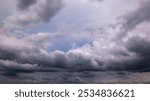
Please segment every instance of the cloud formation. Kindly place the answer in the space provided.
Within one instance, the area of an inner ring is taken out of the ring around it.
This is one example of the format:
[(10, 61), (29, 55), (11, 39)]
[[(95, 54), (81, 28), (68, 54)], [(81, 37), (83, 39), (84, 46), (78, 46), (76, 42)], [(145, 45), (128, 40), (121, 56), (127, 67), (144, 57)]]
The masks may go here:
[[(15, 10), (14, 14), (6, 18), (6, 20), (4, 22), (5, 25), (3, 26), (3, 30), (10, 30), (14, 28), (20, 28), (25, 27), (27, 26), (36, 24), (44, 22), (47, 23), (58, 13), (63, 6), (62, 1), (63, 0), (17, 0), (18, 2), (18, 7), (16, 11)], [(27, 10), (25, 9), (30, 8)], [(21, 11), (19, 10), (22, 9)]]
[(29, 7), (37, 2), (37, 0), (18, 0), (18, 8), (21, 9), (25, 9)]
[[(39, 69), (55, 68), (71, 70), (84, 70), (82, 71), (91, 70), (130, 70), (135, 69), (133, 70), (145, 69), (149, 68), (150, 64), (149, 62), (150, 58), (150, 53), (149, 55), (150, 47), (149, 35), (150, 29), (145, 26), (150, 26), (150, 21), (149, 23), (150, 15), (150, 10), (149, 12), (150, 5), (150, 1), (145, 1), (134, 10), (129, 11), (122, 16), (122, 14), (117, 14), (122, 17), (120, 17), (114, 21), (114, 26), (108, 26), (104, 28), (100, 28), (103, 30), (97, 30), (96, 33), (98, 33), (97, 37), (90, 43), (88, 43), (80, 47), (77, 47), (66, 52), (60, 50), (56, 50), (52, 52), (49, 52), (50, 45), (52, 40), (57, 40), (63, 35), (64, 39), (67, 35), (63, 31), (59, 30), (55, 33), (55, 32), (51, 33), (47, 33), (43, 32), (32, 35), (28, 33), (18, 38), (18, 35), (11, 33), (14, 28), (26, 27), (43, 22), (48, 22), (62, 9), (64, 1), (60, 0), (19, 0), (18, 3), (18, 9), (16, 13), (6, 18), (4, 25), (1, 29), (0, 38), (0, 68), (14, 70), (18, 69), (25, 70), (31, 70), (31, 71)], [(97, 19), (90, 15), (87, 17), (87, 21), (91, 22)], [(95, 26), (98, 24), (94, 24), (94, 28), (89, 29), (90, 33), (92, 33), (91, 29), (93, 30), (99, 28), (99, 26)], [(75, 32), (71, 33), (70, 29), (68, 29), (72, 37)], [(90, 1), (86, 0), (81, 2), (86, 2), (85, 4)], [(82, 30), (87, 28), (81, 26)], [(81, 1), (77, 1), (76, 5), (77, 4)], [(62, 42), (58, 40), (65, 45), (66, 43)], [(83, 31), (84, 34), (87, 31)], [(89, 10), (88, 8), (84, 11)], [(107, 2), (106, 0), (102, 2)], [(110, 12), (109, 10), (105, 11)], [(75, 6), (78, 7), (78, 5)]]

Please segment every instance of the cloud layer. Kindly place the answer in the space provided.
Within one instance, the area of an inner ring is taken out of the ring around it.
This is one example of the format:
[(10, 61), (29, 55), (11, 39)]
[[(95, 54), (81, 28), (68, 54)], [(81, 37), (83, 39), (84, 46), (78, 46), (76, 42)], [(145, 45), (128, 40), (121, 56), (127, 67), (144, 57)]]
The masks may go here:
[[(150, 40), (149, 42), (150, 34), (149, 36), (150, 31), (148, 26), (150, 26), (150, 12), (149, 10), (150, 6), (150, 2), (146, 1), (138, 0), (138, 2), (134, 9), (128, 9), (124, 7), (125, 10), (117, 11), (116, 10), (117, 14), (112, 14), (111, 23), (105, 23), (100, 26), (99, 24), (105, 22), (98, 17), (98, 19), (95, 15), (99, 9), (99, 5), (104, 5), (101, 11), (103, 15), (99, 15), (104, 19), (105, 17), (104, 15), (108, 15), (113, 12), (115, 12), (108, 9), (104, 7), (108, 5), (114, 0), (106, 1), (108, 0), (97, 0), (100, 2), (95, 2), (87, 0), (78, 0), (73, 3), (67, 0), (17, 0), (17, 7), (15, 12), (11, 15), (6, 18), (3, 25), (0, 30), (0, 68), (6, 70), (31, 70), (31, 71), (39, 69), (55, 68), (71, 70), (134, 70), (141, 70), (149, 68), (150, 64), (149, 62), (150, 58)], [(56, 50), (50, 53), (49, 49), (53, 46), (52, 44), (58, 41), (64, 45), (67, 43), (62, 42), (61, 38), (67, 38), (65, 37), (76, 36), (73, 34), (77, 34), (76, 38), (80, 37), (84, 42), (84, 38), (90, 38), (92, 35), (92, 43), (85, 43), (84, 45), (71, 48), (66, 52), (64, 52), (61, 50)], [(25, 31), (29, 27), (35, 26), (39, 24), (48, 23), (52, 23), (55, 21), (59, 26), (55, 28), (60, 28), (61, 20), (64, 24), (63, 19), (67, 19), (67, 16), (63, 17), (64, 12), (69, 10), (70, 6), (73, 11), (65, 14), (73, 15), (72, 19), (69, 17), (66, 24), (65, 24), (59, 29), (55, 32), (40, 32), (36, 34), (30, 34)], [(91, 7), (90, 9), (85, 7), (84, 12), (76, 11), (79, 7), (83, 7), (83, 4)], [(119, 5), (119, 7), (125, 3), (129, 4), (129, 1), (125, 2), (116, 1), (115, 3)], [(80, 22), (86, 18), (86, 20), (80, 27)], [(21, 35), (16, 34), (16, 30), (21, 31)], [(88, 33), (93, 34), (88, 36), (87, 34), (81, 34), (79, 33)], [(88, 15), (87, 17), (81, 14), (84, 13)], [(97, 23), (100, 19), (101, 23)], [(74, 21), (74, 16), (77, 16)], [(137, 1), (130, 1), (134, 3)], [(116, 9), (113, 5), (112, 8)]]

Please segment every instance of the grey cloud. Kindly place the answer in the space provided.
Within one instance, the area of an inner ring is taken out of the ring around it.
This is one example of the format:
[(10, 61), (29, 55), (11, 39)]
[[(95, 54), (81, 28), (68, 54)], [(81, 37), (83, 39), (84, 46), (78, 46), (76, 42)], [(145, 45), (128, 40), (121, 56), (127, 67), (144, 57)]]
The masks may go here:
[(99, 1), (104, 1), (102, 0), (96, 0)]
[(117, 37), (119, 39), (121, 39), (126, 36), (127, 33), (132, 30), (139, 24), (146, 21), (150, 21), (150, 9), (149, 11), (150, 7), (150, 1), (145, 1), (141, 3), (139, 7), (135, 10), (126, 14), (119, 18), (120, 20), (120, 18), (123, 19), (123, 23), (120, 24), (122, 24), (121, 27), (122, 25), (120, 33)]
[(150, 58), (150, 52), (149, 54), (150, 50), (150, 41), (148, 39), (144, 39), (139, 37), (132, 37), (129, 41), (127, 45), (127, 47), (130, 51), (135, 53), (139, 58), (138, 62), (137, 60), (136, 62), (136, 66), (140, 68), (141, 69), (149, 68), (150, 66), (150, 62), (149, 64)]
[[(117, 26), (121, 26), (119, 32), (115, 33), (116, 35), (116, 37), (110, 36), (114, 40), (110, 40), (109, 39), (110, 43), (115, 42), (118, 48), (121, 49), (122, 46), (123, 48), (124, 46), (125, 50), (117, 50), (117, 48), (109, 49), (111, 50), (107, 53), (110, 53), (112, 57), (113, 55), (113, 59), (108, 60), (104, 61), (104, 64), (106, 68), (110, 69), (110, 68), (118, 70), (121, 69), (133, 70), (131, 69), (138, 70), (149, 70), (150, 68), (149, 69), (150, 63), (149, 65), (150, 57), (150, 53), (149, 55), (150, 48), (149, 48), (150, 46), (148, 30), (145, 29), (145, 26), (149, 26), (149, 24), (145, 25), (141, 23), (147, 22), (145, 23), (150, 23), (150, 10), (149, 12), (150, 6), (150, 1), (145, 1), (135, 10), (130, 12), (125, 15), (124, 15), (120, 18), (123, 19), (123, 22), (120, 22), (115, 25)], [(139, 30), (141, 31), (139, 32), (138, 33), (137, 26), (141, 26)], [(127, 39), (126, 42), (122, 41), (126, 38)], [(132, 32), (135, 30), (137, 30), (136, 32)], [(105, 54), (106, 56), (108, 55), (106, 54)]]
[[(143, 30), (142, 33), (140, 32), (136, 32), (135, 35), (129, 38), (128, 39), (127, 43), (119, 43), (119, 45), (124, 45), (124, 46), (130, 53), (134, 53), (136, 57), (136, 58), (130, 60), (124, 63), (128, 64), (127, 67), (135, 69), (144, 69), (149, 68), (150, 64), (149, 65), (150, 55), (149, 53), (150, 49), (150, 44), (148, 35), (146, 30)], [(145, 22), (149, 23), (150, 19), (150, 10), (149, 12), (150, 6), (150, 1), (144, 1), (146, 2), (142, 2), (140, 6), (135, 10), (127, 14), (123, 18), (125, 21), (122, 26), (121, 29), (120, 33), (117, 35), (117, 39), (120, 40), (122, 40), (122, 38), (130, 36), (128, 33), (130, 32), (130, 34), (135, 33), (131, 31), (134, 30), (136, 30), (136, 27), (141, 24), (142, 27), (140, 27), (144, 29), (145, 26), (141, 23)], [(139, 36), (139, 34), (143, 34), (144, 36), (148, 36), (144, 38), (143, 37)], [(121, 65), (124, 66), (125, 66), (125, 64)]]
[(46, 22), (50, 20), (50, 18), (52, 18), (62, 7), (62, 0), (44, 0), (46, 1), (42, 3), (44, 4), (41, 4), (37, 10), (37, 14), (40, 18)]
[(18, 0), (18, 8), (21, 9), (26, 9), (37, 2), (37, 0)]
[[(62, 0), (39, 0), (33, 9), (31, 9), (29, 13), (27, 13), (26, 19), (24, 19), (20, 20), (21, 25), (25, 25), (23, 24), (27, 25), (31, 23), (34, 23), (32, 24), (42, 22), (44, 21), (45, 22), (51, 21), (49, 20), (56, 14), (57, 14), (62, 7)], [(29, 19), (31, 15), (32, 17), (33, 15), (35, 16), (32, 18), (31, 16), (31, 19)]]
[(105, 0), (88, 0), (91, 1), (97, 1), (100, 2)]
[[(32, 2), (29, 0), (29, 1), (24, 0), (19, 2), (21, 2), (21, 4), (24, 4), (24, 2), (30, 2), (26, 4), (30, 4), (25, 6), (26, 7), (30, 6), (29, 5), (33, 7), (30, 7), (30, 9), (26, 11), (25, 9), (25, 11), (19, 10), (15, 11), (18, 12), (6, 18), (4, 22), (5, 22), (3, 28), (5, 30), (9, 30), (13, 28), (17, 28), (24, 27), (30, 25), (32, 25), (44, 22), (46, 23), (50, 21), (61, 9), (63, 7), (63, 3), (62, 0), (37, 0), (35, 4), (32, 0)], [(34, 5), (30, 5), (33, 3), (34, 3)]]
[(30, 70), (35, 68), (38, 66), (35, 64), (24, 64), (18, 63), (14, 61), (8, 60), (0, 60), (0, 66), (4, 68), (4, 69), (17, 70)]
[[(10, 37), (2, 36), (1, 34), (0, 52), (0, 66), (6, 68), (13, 70), (26, 70), (25, 66), (26, 67), (30, 70), (30, 69), (33, 70), (33, 68), (29, 68), (33, 66), (35, 70), (39, 68), (38, 67), (47, 69), (47, 67), (52, 68), (58, 68), (62, 69), (67, 68), (65, 69), (84, 70), (90, 70), (94, 69), (90, 59), (90, 57), (77, 53), (67, 53), (69, 54), (60, 51), (56, 51), (49, 53), (48, 54), (45, 50), (41, 50), (41, 48), (36, 46), (36, 44), (30, 44), (33, 42), (27, 42), (30, 40), (24, 39), (18, 39)], [(10, 43), (11, 42), (13, 43)], [(46, 52), (43, 52), (44, 51)]]
[(136, 27), (136, 25), (140, 24), (141, 22), (148, 21), (150, 20), (150, 9), (149, 11), (150, 7), (150, 1), (145, 1), (147, 2), (143, 2), (139, 8), (132, 12), (126, 15), (128, 16), (125, 17), (126, 21), (126, 22), (123, 27), (128, 29), (131, 30)]
[[(28, 42), (30, 41), (26, 39), (18, 39), (13, 37), (7, 36), (8, 37), (1, 35), (0, 50), (0, 59), (1, 61), (0, 65), (3, 67), (8, 67), (10, 66), (10, 68), (13, 67), (19, 67), (20, 65), (20, 69), (24, 69), (23, 67), (27, 66), (24, 64), (35, 65), (36, 63), (37, 67), (46, 67), (55, 66), (55, 68), (59, 64), (61, 65), (65, 63), (65, 55), (62, 53), (56, 52), (49, 54), (45, 52), (42, 52), (46, 50), (43, 50), (39, 48), (41, 47), (37, 47), (36, 44), (32, 43), (32, 41)], [(7, 65), (8, 64), (12, 64), (12, 66), (11, 65)], [(62, 61), (63, 59), (64, 61)], [(13, 66), (14, 64), (15, 66)]]
[[(31, 44), (27, 42), (23, 38), (24, 42), (21, 41), (16, 39), (13, 39), (14, 43), (7, 44), (5, 43), (9, 43), (7, 41), (1, 42), (0, 47), (0, 67), (1, 67), (12, 70), (31, 70), (31, 71), (39, 69), (38, 67), (42, 68), (43, 70), (49, 68), (55, 68), (73, 70), (78, 70), (82, 71), (93, 70), (130, 70), (134, 69), (136, 70), (140, 69), (144, 69), (150, 66), (149, 61), (150, 57), (149, 55), (150, 47), (149, 49), (150, 43), (150, 42), (138, 38), (134, 39), (131, 39), (126, 45), (128, 51), (122, 51), (113, 49), (108, 52), (113, 52), (111, 53), (104, 54), (103, 53), (104, 57), (102, 57), (99, 55), (94, 53), (86, 54), (75, 51), (72, 51), (65, 53), (61, 51), (56, 51), (49, 53), (45, 51), (44, 53), (39, 47), (38, 47), (34, 45), (29, 45)], [(134, 55), (130, 55), (131, 52), (136, 54)], [(10, 40), (12, 38), (6, 38)], [(112, 59), (111, 55), (112, 56), (114, 57)], [(113, 53), (114, 51), (117, 53)]]
[[(42, 40), (46, 40), (47, 36), (49, 39), (49, 35), (45, 35), (44, 37), (36, 35), (34, 36), (36, 37), (31, 38), (31, 36), (24, 38), (20, 39), (9, 37), (11, 36), (0, 37), (1, 38), (0, 47), (0, 66), (5, 67), (10, 67), (14, 68), (17, 67), (23, 70), (25, 66), (47, 68), (45, 67), (54, 68), (64, 69), (79, 70), (112, 70), (116, 69), (117, 70), (122, 70), (129, 69), (127, 70), (135, 69), (139, 69), (146, 68), (150, 66), (149, 61), (150, 59), (149, 54), (150, 48), (149, 50), (150, 45), (149, 41), (146, 41), (146, 39), (137, 38), (133, 38), (129, 39), (127, 43), (124, 43), (118, 44), (115, 39), (114, 43), (117, 45), (110, 45), (112, 42), (113, 44), (112, 40), (108, 40), (107, 44), (105, 43), (105, 39), (102, 41), (98, 41), (94, 47), (94, 43), (90, 46), (82, 49), (78, 48), (79, 51), (76, 51), (76, 50), (65, 53), (61, 51), (56, 51), (49, 53), (44, 49), (37, 45)], [(19, 25), (26, 26), (31, 24), (35, 24), (41, 21), (45, 21), (46, 22), (50, 20), (61, 8), (62, 6), (62, 2), (57, 0), (40, 0), (33, 6), (35, 7), (31, 8), (29, 12), (25, 13), (25, 15), (21, 16), (20, 15), (16, 16), (12, 16), (14, 23), (16, 22)], [(143, 3), (138, 9), (130, 13), (125, 17), (124, 18), (126, 21), (123, 25), (122, 29), (126, 32), (125, 34), (135, 28), (135, 26), (145, 21), (149, 21), (149, 2), (145, 3)], [(138, 15), (141, 14), (141, 16)]]
[[(128, 42), (118, 43), (116, 40), (116, 44), (118, 45), (118, 48), (124, 47), (126, 49), (124, 50), (117, 50), (116, 48), (112, 49), (109, 50), (111, 50), (110, 53), (111, 54), (110, 58), (111, 58), (111, 56), (114, 58), (110, 59), (108, 59), (104, 61), (104, 66), (105, 64), (106, 69), (111, 70), (111, 69), (120, 70), (131, 70), (144, 71), (148, 71), (150, 70), (149, 66), (150, 68), (150, 62), (149, 64), (150, 58), (150, 52), (149, 54), (150, 48), (149, 49), (150, 45), (149, 37), (144, 38), (139, 36), (133, 36), (126, 41)], [(145, 33), (144, 31), (143, 33)], [(106, 55), (107, 57), (107, 54)]]

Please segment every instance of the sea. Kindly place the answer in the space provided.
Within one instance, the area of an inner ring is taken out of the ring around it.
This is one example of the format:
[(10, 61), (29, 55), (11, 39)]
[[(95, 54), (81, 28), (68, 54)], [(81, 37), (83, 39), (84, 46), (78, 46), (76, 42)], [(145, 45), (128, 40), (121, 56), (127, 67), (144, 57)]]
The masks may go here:
[(3, 84), (150, 84), (150, 72), (128, 71), (45, 71), (23, 72), (12, 73), (10, 72), (0, 71), (0, 83)]

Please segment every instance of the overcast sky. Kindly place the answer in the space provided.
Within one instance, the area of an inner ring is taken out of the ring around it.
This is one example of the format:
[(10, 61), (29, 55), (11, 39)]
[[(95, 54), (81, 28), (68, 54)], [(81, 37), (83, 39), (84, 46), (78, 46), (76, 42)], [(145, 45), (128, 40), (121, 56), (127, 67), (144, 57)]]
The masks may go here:
[(0, 3), (0, 69), (11, 70), (33, 70), (51, 68), (67, 69), (88, 70), (93, 70), (97, 69), (102, 70), (122, 70), (143, 69), (147, 69), (150, 65), (150, 1), (148, 0), (1, 0)]

